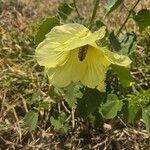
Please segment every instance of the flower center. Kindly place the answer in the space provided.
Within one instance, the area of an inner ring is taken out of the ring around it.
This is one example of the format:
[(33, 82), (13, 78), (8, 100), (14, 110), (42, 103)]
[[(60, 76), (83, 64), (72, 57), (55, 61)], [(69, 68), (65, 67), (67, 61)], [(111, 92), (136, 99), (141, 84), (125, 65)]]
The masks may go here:
[(85, 59), (87, 52), (87, 51), (89, 47), (89, 45), (85, 45), (79, 48), (78, 57), (80, 61), (83, 61)]

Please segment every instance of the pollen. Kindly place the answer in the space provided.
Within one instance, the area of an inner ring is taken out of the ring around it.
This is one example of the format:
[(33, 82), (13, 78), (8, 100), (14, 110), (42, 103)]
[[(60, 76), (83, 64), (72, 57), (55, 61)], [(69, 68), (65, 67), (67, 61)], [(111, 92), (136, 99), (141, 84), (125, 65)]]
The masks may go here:
[(84, 45), (86, 46), (81, 46), (83, 47), (79, 48), (78, 57), (80, 61), (83, 61), (85, 59), (89, 45)]

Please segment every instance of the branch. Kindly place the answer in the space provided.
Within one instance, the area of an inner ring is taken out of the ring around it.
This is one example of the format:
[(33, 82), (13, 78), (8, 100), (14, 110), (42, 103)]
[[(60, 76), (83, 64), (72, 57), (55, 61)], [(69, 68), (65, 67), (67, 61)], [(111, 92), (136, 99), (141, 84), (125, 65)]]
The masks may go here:
[(76, 4), (76, 0), (73, 0), (73, 1), (75, 8), (76, 11), (79, 17), (81, 17), (80, 13), (79, 12)]
[(101, 0), (96, 0), (95, 3), (92, 15), (89, 26), (89, 29), (91, 29), (93, 24), (94, 19), (95, 19), (98, 8), (100, 1)]
[(140, 1), (141, 0), (137, 0), (137, 1), (134, 5), (132, 9), (130, 10), (128, 15), (124, 22), (118, 31), (117, 36), (120, 34), (123, 28), (127, 22), (131, 14)]

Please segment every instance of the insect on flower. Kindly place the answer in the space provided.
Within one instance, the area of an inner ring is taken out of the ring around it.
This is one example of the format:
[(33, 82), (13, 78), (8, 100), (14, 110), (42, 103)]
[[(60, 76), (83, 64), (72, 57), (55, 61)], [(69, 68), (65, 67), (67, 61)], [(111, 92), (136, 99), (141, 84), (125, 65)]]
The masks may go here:
[(80, 61), (83, 61), (85, 59), (87, 52), (89, 46), (87, 45), (86, 45), (82, 47), (80, 49), (79, 47), (78, 57)]
[(74, 23), (70, 23), (63, 25), (54, 27), (46, 36), (45, 40), (38, 45), (35, 52), (36, 57), (37, 61), (40, 65), (45, 66), (45, 70), (48, 75), (50, 83), (58, 87), (65, 87), (72, 82), (80, 82), (85, 85), (91, 88), (97, 88), (101, 91), (105, 89), (105, 85), (104, 81), (105, 81), (106, 72), (110, 64), (114, 64), (124, 66), (129, 66), (131, 60), (127, 56), (119, 55), (108, 50), (106, 48), (97, 46), (96, 41), (102, 39), (105, 35), (105, 27), (103, 27), (93, 33), (87, 28), (80, 24)]

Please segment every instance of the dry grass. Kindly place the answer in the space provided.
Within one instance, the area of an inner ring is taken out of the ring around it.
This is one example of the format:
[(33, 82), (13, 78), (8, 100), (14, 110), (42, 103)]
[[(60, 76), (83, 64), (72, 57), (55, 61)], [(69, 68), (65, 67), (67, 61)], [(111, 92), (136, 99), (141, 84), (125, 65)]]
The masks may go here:
[[(40, 90), (40, 100), (47, 101), (52, 105), (53, 101), (50, 97), (48, 92), (49, 88), (49, 84), (47, 83), (47, 79), (41, 70), (43, 70), (37, 64), (34, 58), (33, 32), (32, 28), (36, 22), (56, 12), (58, 5), (64, 0), (30, 0), (2, 0), (0, 6), (0, 149), (23, 149), (27, 150), (48, 149), (99, 149), (108, 150), (106, 149), (125, 150), (131, 149), (136, 150), (146, 150), (150, 149), (150, 140), (141, 122), (134, 128), (123, 123), (118, 118), (119, 125), (117, 129), (113, 125), (105, 126), (105, 131), (95, 131), (82, 123), (75, 120), (75, 128), (68, 134), (60, 134), (53, 131), (51, 126), (47, 126), (43, 113), (47, 114), (47, 112), (41, 111), (41, 119), (39, 122), (37, 130), (33, 134), (29, 134), (22, 124), (22, 120), (25, 114), (32, 106), (28, 105), (27, 100), (32, 99), (33, 94)], [(110, 15), (109, 19), (105, 20), (107, 23), (111, 24), (111, 29), (113, 29), (120, 25), (126, 16), (126, 10), (123, 8), (118, 8), (123, 14), (120, 22), (120, 16), (114, 16), (114, 14)], [(91, 13), (92, 5), (93, 0), (88, 0), (84, 1), (80, 1), (78, 6), (81, 14), (88, 18)], [(148, 7), (148, 1), (143, 0), (136, 9)], [(101, 19), (103, 15), (101, 9), (97, 17)], [(136, 26), (133, 30), (137, 30)]]

